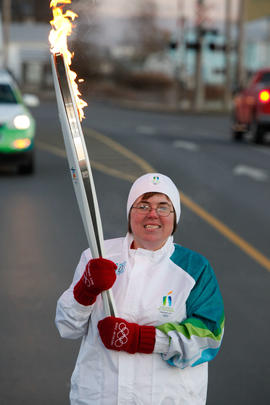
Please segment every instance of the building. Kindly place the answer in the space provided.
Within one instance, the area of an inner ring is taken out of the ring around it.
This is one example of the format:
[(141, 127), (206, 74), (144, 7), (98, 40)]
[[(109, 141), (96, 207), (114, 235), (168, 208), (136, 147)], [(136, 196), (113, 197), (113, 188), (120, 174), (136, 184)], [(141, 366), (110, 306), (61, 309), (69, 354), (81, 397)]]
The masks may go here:
[(50, 28), (49, 24), (29, 22), (24, 23), (13, 23), (10, 25), (9, 36), (9, 45), (7, 66), (21, 85), (26, 88), (43, 88), (51, 85), (51, 79), (50, 56), (48, 38)]
[(260, 68), (270, 66), (270, 17), (265, 17), (257, 20), (251, 21), (246, 24), (245, 37), (245, 66), (248, 72), (253, 72)]

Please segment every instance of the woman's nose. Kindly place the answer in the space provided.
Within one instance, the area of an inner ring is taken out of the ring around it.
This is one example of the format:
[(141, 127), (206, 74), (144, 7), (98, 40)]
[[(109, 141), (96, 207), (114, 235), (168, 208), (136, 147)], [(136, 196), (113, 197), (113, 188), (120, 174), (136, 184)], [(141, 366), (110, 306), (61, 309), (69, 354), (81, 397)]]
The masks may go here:
[(151, 208), (148, 213), (148, 216), (153, 217), (158, 217), (157, 211), (156, 208), (152, 207)]

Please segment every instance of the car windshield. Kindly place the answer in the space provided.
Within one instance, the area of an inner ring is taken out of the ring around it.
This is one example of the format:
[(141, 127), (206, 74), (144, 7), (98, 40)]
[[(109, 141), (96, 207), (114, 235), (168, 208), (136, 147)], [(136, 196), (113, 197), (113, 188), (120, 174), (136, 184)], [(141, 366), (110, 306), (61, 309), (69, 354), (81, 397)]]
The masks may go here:
[(260, 79), (260, 83), (265, 83), (269, 84), (270, 82), (270, 72), (267, 72), (263, 73)]
[(0, 84), (0, 102), (1, 104), (5, 103), (12, 104), (17, 104), (17, 101), (13, 91), (9, 84)]

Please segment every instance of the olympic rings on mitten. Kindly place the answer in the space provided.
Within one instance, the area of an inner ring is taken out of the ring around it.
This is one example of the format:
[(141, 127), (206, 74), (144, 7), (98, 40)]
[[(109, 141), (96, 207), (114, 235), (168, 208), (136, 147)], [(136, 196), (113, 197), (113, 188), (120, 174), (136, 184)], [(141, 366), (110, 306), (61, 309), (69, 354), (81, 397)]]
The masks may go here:
[(125, 351), (131, 354), (133, 354), (137, 352), (142, 353), (152, 353), (154, 349), (155, 341), (155, 327), (151, 326), (142, 326), (135, 323), (130, 323), (125, 320), (121, 318), (112, 317), (108, 317), (98, 322), (98, 327), (101, 339), (106, 348), (113, 350), (120, 351)]

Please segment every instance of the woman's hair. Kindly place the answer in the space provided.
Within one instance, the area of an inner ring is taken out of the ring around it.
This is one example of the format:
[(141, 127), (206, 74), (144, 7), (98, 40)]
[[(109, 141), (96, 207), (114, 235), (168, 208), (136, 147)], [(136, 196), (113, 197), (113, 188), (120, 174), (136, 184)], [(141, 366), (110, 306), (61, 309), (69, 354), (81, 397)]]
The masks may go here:
[[(162, 194), (158, 192), (147, 192), (143, 194), (142, 197), (146, 200), (154, 196), (155, 195)], [(177, 226), (175, 210), (174, 211), (174, 225), (173, 230), (171, 235), (173, 235), (175, 232), (177, 228)], [(131, 233), (132, 233), (132, 231), (130, 223), (130, 214), (131, 210), (130, 210), (128, 218), (128, 232)], [(168, 200), (170, 199), (166, 196)]]

